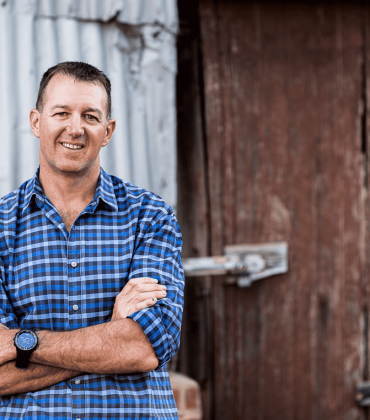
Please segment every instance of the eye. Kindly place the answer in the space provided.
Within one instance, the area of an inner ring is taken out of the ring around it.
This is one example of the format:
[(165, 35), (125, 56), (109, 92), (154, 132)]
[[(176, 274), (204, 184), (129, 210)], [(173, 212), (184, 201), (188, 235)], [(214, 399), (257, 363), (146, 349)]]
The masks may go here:
[(98, 121), (97, 117), (94, 116), (90, 114), (86, 114), (86, 118), (90, 121)]
[(63, 117), (67, 115), (67, 113), (65, 112), (59, 112), (55, 114), (55, 115)]

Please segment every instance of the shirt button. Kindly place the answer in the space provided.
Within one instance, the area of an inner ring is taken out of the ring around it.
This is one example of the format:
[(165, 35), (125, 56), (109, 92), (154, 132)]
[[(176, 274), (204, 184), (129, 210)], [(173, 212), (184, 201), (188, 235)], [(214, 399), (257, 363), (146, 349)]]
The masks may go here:
[(82, 420), (79, 418), (75, 419), (78, 420)]
[(81, 383), (80, 379), (75, 379), (75, 384), (78, 385)]
[(78, 264), (77, 263), (76, 261), (73, 261), (71, 264), (72, 267), (75, 268), (76, 268)]
[(74, 311), (76, 311), (80, 308), (79, 307), (76, 303), (75, 305), (72, 306), (74, 307), (72, 307)]

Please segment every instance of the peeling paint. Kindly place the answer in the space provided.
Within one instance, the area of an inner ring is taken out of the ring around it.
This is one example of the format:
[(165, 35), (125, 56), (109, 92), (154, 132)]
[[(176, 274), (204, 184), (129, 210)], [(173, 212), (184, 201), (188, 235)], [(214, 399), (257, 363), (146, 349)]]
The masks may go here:
[(278, 229), (279, 231), (290, 232), (290, 221), (291, 217), (290, 212), (279, 197), (275, 195), (269, 196), (270, 212), (270, 217), (275, 229)]

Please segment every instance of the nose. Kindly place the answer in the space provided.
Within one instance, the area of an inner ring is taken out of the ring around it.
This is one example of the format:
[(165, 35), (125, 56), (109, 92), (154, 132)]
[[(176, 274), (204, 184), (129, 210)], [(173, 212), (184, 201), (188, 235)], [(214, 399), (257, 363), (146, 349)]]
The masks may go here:
[(81, 137), (84, 133), (83, 122), (80, 116), (78, 115), (72, 115), (71, 120), (70, 118), (69, 123), (67, 126), (67, 134), (71, 136), (76, 138)]

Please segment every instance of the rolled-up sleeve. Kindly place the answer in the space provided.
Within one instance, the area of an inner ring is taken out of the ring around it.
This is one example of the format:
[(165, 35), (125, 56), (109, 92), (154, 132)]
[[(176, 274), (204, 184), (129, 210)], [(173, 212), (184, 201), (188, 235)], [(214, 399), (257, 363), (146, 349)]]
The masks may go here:
[(0, 323), (4, 325), (10, 329), (14, 329), (19, 328), (17, 318), (14, 313), (13, 308), (9, 300), (6, 289), (5, 278), (5, 270), (3, 261), (0, 256)]
[(167, 212), (159, 215), (153, 220), (141, 237), (132, 260), (129, 279), (141, 277), (149, 277), (157, 279), (159, 283), (165, 285), (167, 289), (167, 296), (159, 301), (152, 307), (133, 313), (129, 317), (139, 324), (148, 338), (159, 360), (159, 368), (168, 362), (178, 349), (180, 344), (180, 335), (184, 298), (184, 275), (180, 257), (182, 245), (181, 235), (177, 221), (173, 213)]

